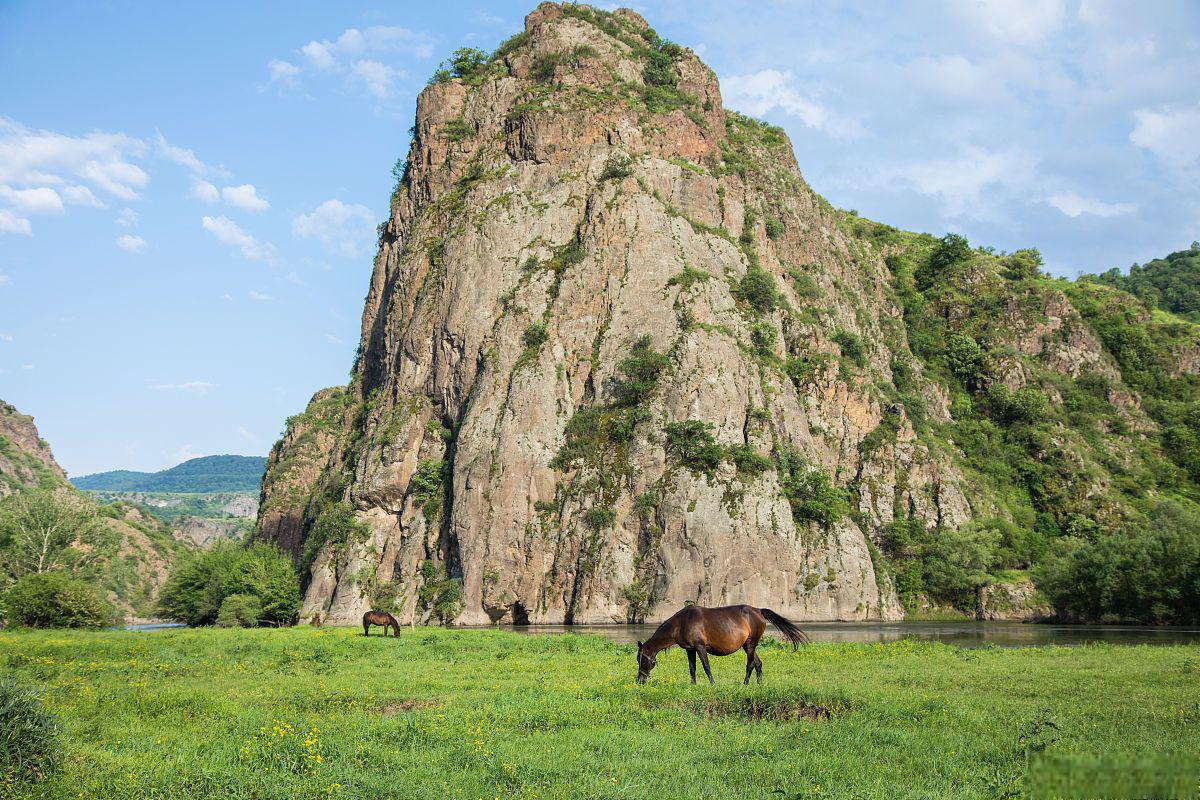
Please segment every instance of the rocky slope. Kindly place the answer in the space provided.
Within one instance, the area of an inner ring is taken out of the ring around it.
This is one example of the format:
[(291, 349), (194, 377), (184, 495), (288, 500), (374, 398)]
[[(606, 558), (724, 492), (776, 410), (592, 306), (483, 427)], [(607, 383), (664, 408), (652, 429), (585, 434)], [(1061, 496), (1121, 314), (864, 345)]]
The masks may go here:
[[(419, 96), (411, 149), (384, 225), (363, 315), (360, 354), (350, 386), (318, 393), (305, 413), (293, 418), (267, 461), (257, 535), (287, 548), (307, 572), (304, 615), (348, 623), (371, 604), (395, 604), (407, 618), (486, 622), (608, 622), (661, 619), (685, 604), (754, 603), (800, 619), (896, 619), (902, 612), (885, 554), (897, 525), (924, 531), (957, 530), (976, 518), (1018, 519), (1038, 501), (980, 473), (988, 454), (959, 445), (962, 384), (920, 338), (930, 334), (910, 307), (911, 262), (926, 258), (934, 242), (836, 212), (806, 185), (784, 132), (724, 110), (716, 77), (690, 50), (662, 41), (636, 13), (544, 3), (527, 17), (525, 29), (490, 57), (462, 52)], [(947, 283), (921, 286), (923, 310), (996, 344), (986, 380), (1011, 390), (1084, 375), (1104, 376), (1122, 432), (1153, 430), (1112, 358), (1060, 288), (1011, 286), (1000, 259), (980, 254)], [(1091, 469), (1094, 447), (1066, 431), (1056, 443), (1055, 458), (1078, 461), (1079, 482), (1061, 489), (1074, 514), (1105, 513), (1105, 474)], [(972, 330), (971, 293), (999, 298), (984, 330)]]
[(66, 480), (65, 473), (55, 460), (48, 444), (40, 437), (32, 417), (19, 413), (15, 407), (0, 399), (0, 498), (24, 488)]
[[(164, 524), (137, 505), (123, 502), (100, 507), (100, 519), (111, 534), (109, 538), (111, 550), (92, 576), (118, 613), (127, 620), (152, 615), (158, 591), (166, 578), (171, 565), (192, 544), (183, 542)], [(16, 493), (35, 490), (73, 491), (62, 468), (54, 459), (49, 445), (40, 437), (31, 417), (20, 413), (11, 405), (0, 400), (0, 499)], [(0, 586), (4, 585), (7, 576), (0, 574)]]

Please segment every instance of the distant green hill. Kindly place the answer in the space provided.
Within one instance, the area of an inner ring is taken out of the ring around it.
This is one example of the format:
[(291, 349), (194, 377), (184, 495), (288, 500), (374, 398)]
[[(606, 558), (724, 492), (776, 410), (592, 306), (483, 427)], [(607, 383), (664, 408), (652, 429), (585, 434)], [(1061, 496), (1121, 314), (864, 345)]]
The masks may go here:
[(220, 455), (195, 458), (163, 471), (152, 473), (123, 470), (104, 472), (72, 479), (72, 483), (79, 489), (97, 491), (204, 493), (213, 492), (258, 492), (265, 465), (265, 458), (256, 456)]

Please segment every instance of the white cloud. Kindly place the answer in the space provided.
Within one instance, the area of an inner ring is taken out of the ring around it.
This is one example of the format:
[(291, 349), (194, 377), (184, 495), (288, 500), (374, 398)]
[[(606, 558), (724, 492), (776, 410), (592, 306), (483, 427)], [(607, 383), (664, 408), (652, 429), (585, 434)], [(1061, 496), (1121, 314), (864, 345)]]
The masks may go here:
[(116, 245), (127, 252), (137, 254), (142, 252), (148, 247), (148, 243), (143, 237), (129, 234), (124, 234), (116, 238)]
[(8, 209), (0, 208), (0, 234), (9, 234), (32, 235), (32, 229), (29, 220), (18, 216)]
[[(146, 144), (141, 140), (119, 133), (94, 132), (78, 137), (43, 130), (37, 131), (25, 127), (10, 119), (0, 117), (0, 184), (23, 189), (35, 189), (76, 185), (80, 182), (123, 199), (134, 199), (149, 180), (149, 175), (130, 160), (144, 155)], [(76, 190), (68, 199), (86, 202), (95, 199), (89, 190), (87, 196)]]
[(1066, 7), (1063, 0), (974, 0), (974, 2), (955, 4), (959, 9), (996, 39), (1013, 44), (1035, 44), (1061, 29), (1066, 17)]
[(209, 382), (196, 380), (190, 380), (178, 383), (160, 383), (152, 384), (152, 389), (160, 391), (169, 391), (205, 394), (215, 388), (215, 384)]
[(223, 216), (216, 217), (204, 216), (202, 220), (202, 227), (211, 233), (223, 244), (238, 248), (244, 257), (250, 260), (260, 260), (270, 262), (274, 261), (275, 247), (269, 243), (260, 242), (242, 229), (233, 221)]
[(68, 185), (63, 188), (61, 194), (65, 202), (75, 205), (87, 205), (96, 208), (106, 208), (105, 204), (99, 201), (91, 191), (87, 187), (79, 185)]
[(400, 71), (394, 69), (381, 62), (374, 60), (365, 59), (355, 61), (351, 67), (351, 71), (354, 77), (362, 82), (369, 92), (382, 99), (388, 97), (391, 92), (393, 83), (401, 75)]
[(13, 342), (14, 338), (11, 334), (4, 334), (0, 333), (0, 340), (7, 342)]
[(227, 186), (222, 189), (221, 194), (227, 204), (243, 210), (258, 212), (266, 210), (270, 207), (269, 203), (257, 194), (256, 186), (249, 184), (244, 184), (239, 186)]
[(191, 190), (189, 193), (191, 197), (207, 203), (217, 203), (220, 199), (220, 193), (215, 185), (209, 182), (198, 178), (193, 179)]
[(207, 165), (198, 158), (191, 149), (171, 145), (165, 138), (161, 132), (156, 132), (155, 145), (157, 155), (171, 162), (181, 165), (195, 175), (212, 174), (223, 175), (228, 174), (223, 167)]
[(880, 172), (884, 180), (905, 185), (921, 194), (935, 198), (940, 202), (943, 214), (949, 217), (984, 218), (992, 211), (992, 205), (984, 200), (985, 194), (992, 195), (992, 188), (1003, 186), (1026, 192), (1036, 181), (1036, 159), (1020, 150), (992, 151), (977, 147), (967, 147), (959, 154), (952, 157), (908, 164)]
[(61, 197), (55, 189), (47, 187), (14, 190), (8, 186), (0, 185), (0, 198), (25, 213), (60, 214), (64, 212), (64, 205)]
[(285, 60), (274, 59), (268, 63), (269, 80), (266, 84), (259, 86), (259, 91), (265, 91), (272, 86), (278, 86), (282, 89), (295, 88), (298, 84), (298, 77), (301, 71), (299, 67)]
[(132, 227), (137, 225), (140, 219), (140, 215), (132, 209), (128, 208), (124, 208), (119, 214), (114, 222), (124, 227)]
[(2, 274), (0, 274), (0, 286), (10, 285), (11, 281), (10, 276)]
[(205, 454), (194, 451), (192, 444), (185, 444), (174, 453), (169, 456), (173, 465), (196, 458), (203, 457)]
[(842, 119), (828, 109), (800, 92), (794, 85), (796, 78), (791, 72), (772, 69), (764, 69), (755, 73), (724, 78), (720, 82), (726, 105), (756, 117), (760, 117), (777, 108), (801, 120), (805, 126), (836, 136), (850, 138), (861, 134), (861, 126), (855, 121)]
[(1200, 158), (1200, 105), (1189, 107), (1158, 111), (1143, 109), (1134, 112), (1137, 122), (1128, 139), (1134, 144), (1150, 151), (1165, 161), (1183, 166), (1194, 166)]
[(343, 344), (343, 340), (340, 338), (332, 334), (326, 334), (326, 339), (331, 343), (337, 345)]
[(273, 296), (253, 290), (248, 292), (248, 297), (253, 300), (261, 302), (268, 302), (274, 300)]
[(261, 92), (273, 86), (283, 90), (297, 87), (305, 71), (318, 73), (341, 74), (360, 84), (371, 94), (381, 98), (390, 96), (395, 80), (407, 76), (407, 72), (380, 59), (389, 55), (399, 55), (418, 58), (429, 58), (433, 52), (432, 40), (427, 35), (398, 26), (374, 26), (364, 29), (348, 28), (334, 40), (312, 40), (295, 51), (301, 56), (300, 63), (275, 58), (267, 63), (268, 81), (258, 88)]
[(1129, 203), (1108, 203), (1095, 198), (1085, 197), (1075, 192), (1063, 192), (1051, 195), (1045, 199), (1047, 203), (1069, 217), (1076, 218), (1085, 214), (1106, 218), (1133, 213), (1137, 210), (1137, 205)]
[(327, 247), (335, 249), (344, 256), (353, 257), (360, 255), (374, 237), (374, 218), (370, 210), (364, 206), (344, 203), (336, 198), (323, 202), (309, 214), (301, 214), (295, 217), (292, 224), (293, 235), (304, 238), (316, 238)]

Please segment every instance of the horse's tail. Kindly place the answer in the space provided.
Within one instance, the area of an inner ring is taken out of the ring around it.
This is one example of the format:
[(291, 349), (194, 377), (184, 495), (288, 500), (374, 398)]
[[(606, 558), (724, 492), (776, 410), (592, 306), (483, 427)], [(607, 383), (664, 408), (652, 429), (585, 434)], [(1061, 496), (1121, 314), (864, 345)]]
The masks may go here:
[(794, 650), (799, 643), (809, 643), (809, 637), (796, 625), (770, 609), (765, 608), (761, 608), (760, 611), (768, 621), (775, 625), (783, 634), (788, 641), (793, 644)]

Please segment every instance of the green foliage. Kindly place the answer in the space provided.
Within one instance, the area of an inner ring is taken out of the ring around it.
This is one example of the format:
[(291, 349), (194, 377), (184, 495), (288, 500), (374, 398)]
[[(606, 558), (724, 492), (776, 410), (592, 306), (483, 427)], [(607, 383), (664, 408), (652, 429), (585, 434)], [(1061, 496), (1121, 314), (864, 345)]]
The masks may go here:
[(114, 616), (107, 603), (97, 590), (90, 585), (63, 572), (29, 573), (12, 584), (5, 595), (8, 623), (16, 625), (43, 628), (94, 628), (106, 626)]
[(615, 512), (612, 508), (604, 507), (594, 507), (588, 509), (584, 514), (584, 522), (591, 528), (596, 531), (604, 530), (613, 526), (616, 517)]
[(486, 75), (490, 57), (482, 51), (474, 48), (459, 48), (453, 52), (448, 60), (441, 63), (430, 80), (430, 84), (446, 82), (457, 77), (470, 85), (477, 85)]
[(698, 283), (711, 279), (711, 274), (685, 263), (684, 268), (669, 279), (667, 283), (668, 286), (679, 286), (684, 293), (689, 290)]
[(729, 445), (724, 452), (724, 458), (734, 464), (738, 471), (739, 475), (753, 478), (771, 469), (774, 465), (770, 459), (760, 454), (748, 442), (737, 445)]
[(927, 529), (920, 519), (906, 519), (892, 522), (885, 528), (884, 545), (896, 569), (897, 590), (907, 606), (920, 596), (961, 609), (974, 609), (977, 604), (978, 589), (992, 581), (990, 571), (997, 566), (997, 554), (1000, 544), (1000, 534), (993, 526), (970, 524), (958, 528), (940, 527)]
[(234, 595), (249, 595), (258, 599), (261, 609), (258, 619), (259, 624), (276, 625), (294, 624), (300, 605), (299, 587), (296, 572), (289, 558), (273, 547), (264, 543), (255, 543), (245, 547), (220, 541), (209, 550), (198, 553), (174, 567), (160, 594), (160, 611), (167, 617), (184, 621), (191, 625), (209, 625), (217, 621), (226, 599)]
[(838, 330), (832, 335), (832, 340), (839, 345), (842, 354), (860, 368), (866, 366), (867, 356), (863, 340), (856, 334), (843, 330)]
[(461, 594), (461, 579), (449, 577), (444, 565), (435, 564), (432, 560), (426, 560), (422, 567), (422, 577), (424, 582), (418, 593), (418, 598), (423, 607), (432, 610), (442, 621), (450, 621), (459, 615), (462, 609)]
[(755, 353), (761, 357), (769, 357), (774, 356), (778, 335), (776, 328), (770, 322), (762, 321), (751, 325), (751, 343)]
[(620, 153), (613, 153), (607, 159), (599, 177), (600, 181), (615, 180), (620, 180), (632, 175), (632, 162), (630, 158)]
[(783, 231), (783, 227), (782, 223), (777, 217), (771, 216), (767, 216), (764, 221), (765, 231), (766, 235), (772, 240), (778, 239)]
[(946, 348), (946, 358), (951, 371), (956, 376), (968, 387), (973, 387), (979, 382), (983, 365), (984, 355), (984, 350), (973, 338), (956, 333), (950, 336)]
[(666, 440), (666, 452), (674, 461), (693, 471), (709, 475), (713, 474), (725, 455), (722, 447), (716, 443), (712, 433), (714, 425), (698, 420), (687, 420), (668, 423), (664, 429)]
[(546, 323), (538, 322), (528, 326), (523, 333), (522, 340), (526, 347), (535, 349), (540, 347), (548, 338), (548, 333)]
[(301, 567), (306, 569), (312, 564), (322, 547), (326, 546), (335, 556), (341, 554), (351, 542), (361, 542), (366, 540), (369, 530), (365, 524), (357, 518), (353, 505), (344, 501), (327, 502), (318, 514), (311, 530), (305, 540), (300, 562)]
[(806, 524), (811, 521), (816, 522), (827, 529), (848, 513), (849, 505), (847, 493), (842, 489), (832, 484), (827, 474), (819, 469), (808, 465), (796, 453), (784, 452), (779, 459), (780, 486), (783, 494), (790, 504), (794, 521), (798, 524)]
[(219, 627), (240, 627), (244, 628), (257, 627), (263, 614), (262, 603), (256, 595), (250, 594), (234, 594), (226, 597), (222, 600), (215, 624)]
[(917, 288), (923, 291), (928, 289), (948, 271), (967, 262), (973, 256), (968, 240), (961, 235), (950, 233), (942, 237), (930, 252), (927, 262), (915, 274)]
[(1174, 252), (1164, 258), (1151, 261), (1144, 265), (1133, 264), (1125, 276), (1115, 268), (1095, 276), (1086, 276), (1081, 280), (1092, 280), (1112, 286), (1136, 296), (1149, 306), (1184, 316), (1195, 322), (1200, 322), (1200, 242), (1194, 242), (1190, 249)]
[(559, 67), (570, 69), (578, 67), (583, 60), (590, 58), (594, 58), (598, 55), (595, 49), (587, 45), (579, 45), (569, 51), (560, 51), (540, 54), (534, 58), (529, 74), (531, 79), (540, 83), (551, 83), (555, 78)]
[(44, 709), (41, 699), (35, 691), (5, 677), (0, 679), (0, 790), (13, 789), (17, 783), (34, 783), (54, 774), (60, 769), (63, 748), (59, 737), (60, 723), (56, 716)]
[(1005, 277), (1011, 280), (1022, 281), (1035, 279), (1041, 275), (1041, 269), (1044, 265), (1044, 261), (1039, 251), (1032, 248), (1018, 250), (1005, 257), (1002, 262)]
[(445, 484), (448, 477), (449, 464), (441, 460), (423, 460), (418, 463), (417, 469), (410, 480), (410, 492), (415, 498), (418, 505), (422, 507), (427, 518), (431, 520), (436, 519), (441, 510), (445, 495)]
[(1059, 614), (1069, 620), (1097, 622), (1126, 621), (1153, 624), (1200, 624), (1200, 513), (1193, 507), (1167, 501), (1157, 505), (1143, 522), (1129, 523), (1120, 530), (1091, 538), (1069, 537), (1056, 541), (1050, 557), (1035, 569), (1038, 588), (1048, 596)]
[(56, 488), (30, 488), (0, 500), (0, 587), (25, 575), (59, 571), (75, 572), (85, 576), (97, 577), (100, 568), (115, 550), (114, 538), (110, 529), (102, 523), (96, 504), (70, 487), (60, 486)]
[(770, 274), (756, 266), (751, 266), (741, 279), (738, 285), (738, 295), (746, 302), (759, 314), (766, 314), (771, 312), (776, 308), (778, 301), (778, 293), (775, 280)]
[(662, 375), (669, 364), (669, 358), (664, 354), (653, 350), (653, 341), (649, 335), (642, 335), (634, 343), (630, 355), (618, 363), (617, 370), (621, 377), (618, 382), (617, 393), (617, 404), (625, 406), (635, 406), (644, 403), (657, 387)]

